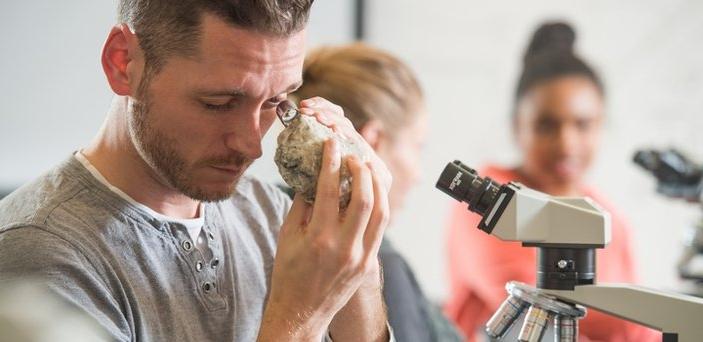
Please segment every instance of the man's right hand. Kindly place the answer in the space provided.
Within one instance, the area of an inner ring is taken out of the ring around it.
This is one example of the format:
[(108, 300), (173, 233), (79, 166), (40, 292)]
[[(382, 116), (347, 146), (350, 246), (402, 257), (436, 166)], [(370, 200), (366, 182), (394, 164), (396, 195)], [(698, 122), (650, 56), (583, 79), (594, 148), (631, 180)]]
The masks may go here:
[[(349, 300), (369, 273), (378, 271), (377, 254), (387, 220), (384, 206), (374, 203), (374, 194), (381, 186), (379, 177), (365, 164), (356, 157), (350, 157), (342, 161), (337, 144), (334, 140), (328, 140), (325, 145), (314, 207), (310, 206), (297, 195), (279, 235), (278, 247), (273, 269), (271, 289), (259, 334), (259, 341), (321, 341), (333, 317)], [(339, 175), (342, 162), (346, 163), (353, 178), (351, 200), (347, 210), (339, 212)]]

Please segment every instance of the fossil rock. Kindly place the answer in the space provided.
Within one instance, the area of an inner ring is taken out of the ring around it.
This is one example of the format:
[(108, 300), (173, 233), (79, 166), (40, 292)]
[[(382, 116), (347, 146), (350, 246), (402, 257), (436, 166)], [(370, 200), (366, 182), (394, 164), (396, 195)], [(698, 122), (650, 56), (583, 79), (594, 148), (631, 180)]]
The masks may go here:
[[(277, 140), (278, 144), (274, 159), (278, 167), (279, 172), (286, 183), (293, 188), (295, 192), (301, 194), (306, 202), (312, 203), (315, 198), (317, 181), (321, 165), (324, 143), (329, 137), (337, 140), (342, 159), (351, 154), (359, 156), (362, 160), (366, 160), (362, 147), (357, 143), (343, 136), (318, 122), (315, 117), (300, 114), (285, 122), (287, 126), (279, 135)], [(339, 203), (341, 208), (345, 208), (349, 204), (352, 178), (344, 162), (341, 166), (340, 179), (340, 196)]]

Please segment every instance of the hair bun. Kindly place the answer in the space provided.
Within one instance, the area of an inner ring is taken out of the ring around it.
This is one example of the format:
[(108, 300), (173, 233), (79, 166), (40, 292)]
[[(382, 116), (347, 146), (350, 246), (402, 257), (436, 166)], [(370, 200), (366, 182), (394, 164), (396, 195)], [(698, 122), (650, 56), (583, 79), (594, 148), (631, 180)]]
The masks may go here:
[(523, 59), (524, 64), (528, 62), (535, 57), (544, 54), (573, 54), (575, 39), (576, 41), (576, 34), (573, 28), (567, 22), (549, 22), (541, 25), (534, 33)]

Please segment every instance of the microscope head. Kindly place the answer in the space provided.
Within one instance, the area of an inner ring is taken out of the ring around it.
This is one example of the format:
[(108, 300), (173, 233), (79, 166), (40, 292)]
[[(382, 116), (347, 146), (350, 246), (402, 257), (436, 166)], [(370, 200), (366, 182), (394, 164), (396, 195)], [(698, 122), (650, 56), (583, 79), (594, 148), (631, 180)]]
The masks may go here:
[(660, 182), (682, 184), (698, 184), (703, 176), (703, 171), (700, 166), (696, 164), (680, 152), (674, 149), (666, 150), (640, 150), (635, 153), (633, 160), (636, 164), (648, 171)]
[(478, 214), (482, 217), (478, 228), (505, 241), (520, 241), (525, 247), (538, 247), (538, 287), (556, 289), (572, 289), (577, 285), (595, 283), (595, 248), (603, 248), (611, 241), (610, 215), (589, 198), (554, 197), (528, 188), (518, 183), (500, 184), (488, 178), (481, 178), (476, 171), (458, 161), (454, 161), (446, 166), (435, 186), (457, 200), (468, 203), (468, 210)]
[(610, 241), (610, 215), (589, 198), (554, 197), (531, 189), (515, 182), (500, 184), (488, 178), (481, 178), (476, 171), (458, 161), (454, 161), (446, 166), (435, 186), (457, 200), (468, 203), (468, 210), (481, 215), (480, 229), (503, 240), (510, 241), (519, 241), (528, 246), (567, 246), (589, 248), (604, 248)]
[(674, 149), (666, 150), (643, 150), (637, 151), (633, 158), (634, 162), (654, 176), (657, 181), (657, 191), (662, 194), (668, 197), (685, 199), (691, 202), (703, 202), (703, 167), (690, 160), (680, 152)]

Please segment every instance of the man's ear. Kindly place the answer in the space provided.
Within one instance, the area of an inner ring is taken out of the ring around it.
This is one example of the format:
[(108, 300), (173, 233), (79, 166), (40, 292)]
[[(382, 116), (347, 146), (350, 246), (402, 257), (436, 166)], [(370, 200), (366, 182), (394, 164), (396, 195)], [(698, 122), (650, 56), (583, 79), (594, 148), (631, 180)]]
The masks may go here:
[(385, 132), (383, 124), (379, 120), (373, 119), (367, 122), (363, 125), (359, 131), (360, 134), (373, 149), (377, 151), (385, 136)]
[(127, 24), (118, 24), (112, 28), (104, 45), (102, 52), (101, 61), (103, 69), (109, 84), (114, 93), (124, 96), (131, 95), (136, 91), (137, 81), (139, 81), (134, 79), (136, 75), (134, 68), (143, 68), (143, 65), (134, 65), (144, 63), (137, 63), (137, 58), (141, 59), (141, 52), (138, 45), (137, 37), (130, 29)]

